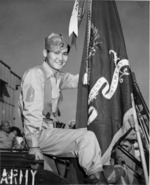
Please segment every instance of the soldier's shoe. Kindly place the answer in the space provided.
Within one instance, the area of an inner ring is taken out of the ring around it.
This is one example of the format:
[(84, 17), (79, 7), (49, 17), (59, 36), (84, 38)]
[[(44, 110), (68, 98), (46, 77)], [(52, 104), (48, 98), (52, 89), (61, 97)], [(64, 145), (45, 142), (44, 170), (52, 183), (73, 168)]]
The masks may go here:
[(112, 165), (108, 166), (103, 166), (104, 172), (105, 177), (109, 185), (110, 184), (115, 184), (120, 181), (121, 177), (125, 177), (126, 176), (126, 172), (123, 166), (119, 165)]
[(89, 175), (89, 179), (88, 183), (98, 185), (108, 185), (108, 184), (104, 175), (104, 172), (102, 171), (100, 171), (96, 173), (91, 175), (90, 177)]

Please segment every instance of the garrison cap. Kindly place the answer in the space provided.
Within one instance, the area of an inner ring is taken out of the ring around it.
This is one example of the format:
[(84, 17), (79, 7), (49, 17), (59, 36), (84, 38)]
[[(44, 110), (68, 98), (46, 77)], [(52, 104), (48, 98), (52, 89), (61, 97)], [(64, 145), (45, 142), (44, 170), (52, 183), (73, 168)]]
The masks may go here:
[(69, 44), (67, 42), (63, 36), (60, 34), (52, 33), (47, 37), (45, 39), (45, 49), (49, 51), (55, 51), (53, 52), (60, 51), (61, 51), (61, 50), (66, 48), (70, 48)]

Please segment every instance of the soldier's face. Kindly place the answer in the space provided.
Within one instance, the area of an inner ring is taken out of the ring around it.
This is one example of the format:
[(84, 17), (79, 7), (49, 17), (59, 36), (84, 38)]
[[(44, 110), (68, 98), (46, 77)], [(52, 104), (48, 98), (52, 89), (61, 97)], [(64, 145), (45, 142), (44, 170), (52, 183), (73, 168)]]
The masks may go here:
[(7, 134), (10, 130), (10, 124), (9, 123), (5, 123), (2, 128), (4, 132), (7, 132)]
[(47, 61), (50, 67), (54, 69), (55, 70), (59, 70), (63, 68), (67, 63), (68, 59), (68, 53), (69, 55), (68, 50), (68, 48), (64, 48), (64, 49), (56, 51), (47, 51)]

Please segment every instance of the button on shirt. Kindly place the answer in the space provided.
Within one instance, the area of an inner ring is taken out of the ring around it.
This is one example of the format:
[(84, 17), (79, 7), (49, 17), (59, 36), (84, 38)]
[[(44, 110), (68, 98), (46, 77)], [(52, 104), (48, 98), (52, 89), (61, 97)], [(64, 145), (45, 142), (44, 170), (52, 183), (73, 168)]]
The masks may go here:
[[(22, 80), (21, 86), (21, 90), (19, 102), (22, 112), (24, 119), (24, 130), (27, 142), (30, 148), (31, 147), (38, 147), (39, 145), (39, 141), (40, 133), (42, 129), (43, 120), (44, 116), (43, 114), (44, 104), (44, 93), (45, 77), (43, 73), (43, 72), (39, 66), (35, 66), (37, 67), (31, 68), (24, 73)], [(51, 85), (50, 100), (49, 99), (52, 109), (53, 114), (57, 109), (60, 97), (61, 91), (61, 90), (71, 88), (77, 88), (79, 75), (73, 75), (69, 73), (64, 73), (60, 71), (59, 71), (54, 75), (52, 70), (46, 62), (45, 63), (44, 61), (42, 66), (45, 72), (46, 76), (47, 79), (50, 80)]]

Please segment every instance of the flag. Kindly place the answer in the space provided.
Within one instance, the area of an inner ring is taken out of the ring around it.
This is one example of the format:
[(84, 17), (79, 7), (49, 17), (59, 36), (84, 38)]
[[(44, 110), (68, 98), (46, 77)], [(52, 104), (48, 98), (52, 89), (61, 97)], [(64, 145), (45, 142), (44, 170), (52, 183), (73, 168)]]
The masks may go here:
[[(103, 153), (110, 153), (112, 148), (108, 151), (107, 151), (112, 141), (115, 143), (119, 137), (123, 134), (122, 129), (124, 122), (127, 122), (128, 116), (132, 109), (131, 98), (131, 81), (130, 66), (126, 50), (125, 42), (119, 17), (117, 7), (115, 1), (89, 0), (89, 13), (87, 21), (87, 27), (85, 37), (82, 60), (80, 70), (80, 76), (79, 81), (77, 101), (76, 124), (77, 128), (87, 127), (88, 129), (93, 131), (96, 135)], [(104, 157), (104, 163), (107, 161)]]
[[(87, 11), (87, 23), (82, 58), (80, 70), (78, 90), (76, 116), (76, 128), (81, 128), (86, 127), (95, 133), (102, 151), (102, 157), (101, 161), (102, 165), (108, 165), (112, 156), (111, 157), (112, 151), (122, 136), (132, 140), (132, 132), (128, 135), (129, 131), (133, 131), (133, 138), (136, 133), (132, 129), (134, 125), (133, 117), (134, 107), (132, 107), (134, 101), (132, 97), (132, 81), (130, 65), (127, 54), (123, 33), (122, 29), (116, 4), (113, 0), (108, 1), (100, 0), (88, 0), (87, 3), (88, 10)], [(132, 160), (131, 160), (117, 150), (116, 155), (121, 165), (123, 160), (126, 165), (123, 166), (127, 172), (125, 177), (120, 179), (120, 184), (139, 184), (139, 178), (135, 178), (136, 170)], [(71, 166), (73, 180), (76, 184), (84, 182), (84, 177), (76, 161), (73, 161), (74, 168)], [(104, 174), (109, 176), (108, 172), (104, 166)]]

